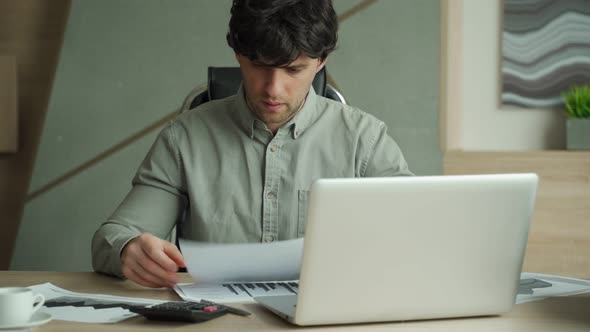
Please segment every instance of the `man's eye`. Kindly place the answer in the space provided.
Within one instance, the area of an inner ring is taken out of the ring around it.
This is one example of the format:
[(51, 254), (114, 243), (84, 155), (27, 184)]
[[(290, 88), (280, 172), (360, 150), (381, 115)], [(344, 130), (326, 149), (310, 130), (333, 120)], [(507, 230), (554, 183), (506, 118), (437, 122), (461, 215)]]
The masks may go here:
[(287, 71), (290, 73), (296, 73), (300, 72), (300, 69), (298, 68), (287, 68)]

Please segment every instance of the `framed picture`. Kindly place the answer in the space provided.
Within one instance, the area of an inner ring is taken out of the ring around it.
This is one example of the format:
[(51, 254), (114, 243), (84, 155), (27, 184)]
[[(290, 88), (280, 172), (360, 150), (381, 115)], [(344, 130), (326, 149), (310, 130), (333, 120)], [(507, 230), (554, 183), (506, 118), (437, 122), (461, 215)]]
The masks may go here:
[(590, 1), (586, 0), (503, 0), (501, 48), (501, 105), (511, 105), (524, 108), (547, 109), (555, 109), (561, 107), (563, 102), (561, 95), (573, 85), (590, 85)]

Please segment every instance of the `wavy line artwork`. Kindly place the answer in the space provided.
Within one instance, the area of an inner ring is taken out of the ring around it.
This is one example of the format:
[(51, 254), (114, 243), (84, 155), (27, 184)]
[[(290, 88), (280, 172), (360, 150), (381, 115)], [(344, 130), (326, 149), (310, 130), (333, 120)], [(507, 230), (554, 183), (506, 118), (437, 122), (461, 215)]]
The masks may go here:
[(526, 108), (557, 109), (564, 105), (560, 94), (573, 85), (590, 84), (590, 0), (503, 0), (502, 62), (502, 84), (501, 101), (503, 105), (511, 105)]

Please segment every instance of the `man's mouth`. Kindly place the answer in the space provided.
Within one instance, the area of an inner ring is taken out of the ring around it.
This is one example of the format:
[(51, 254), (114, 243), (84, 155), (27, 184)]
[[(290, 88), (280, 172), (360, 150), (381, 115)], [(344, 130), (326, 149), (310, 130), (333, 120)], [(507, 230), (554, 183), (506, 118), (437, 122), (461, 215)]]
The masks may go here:
[(265, 109), (272, 111), (276, 111), (280, 109), (282, 107), (283, 103), (279, 103), (270, 101), (262, 101), (262, 103)]

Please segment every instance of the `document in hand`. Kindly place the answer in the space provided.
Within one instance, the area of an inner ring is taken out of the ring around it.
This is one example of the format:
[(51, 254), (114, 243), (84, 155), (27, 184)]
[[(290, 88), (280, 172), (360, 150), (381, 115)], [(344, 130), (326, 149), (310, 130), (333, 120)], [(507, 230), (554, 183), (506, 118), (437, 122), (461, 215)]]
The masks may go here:
[(297, 293), (297, 280), (299, 275), (303, 250), (303, 238), (293, 240), (281, 241), (270, 243), (221, 244), (206, 243), (180, 239), (180, 247), (187, 265), (187, 269), (196, 283), (179, 285), (175, 289), (181, 298), (188, 300), (199, 300), (203, 298), (208, 300), (220, 302), (248, 302), (253, 301), (252, 297), (266, 295), (285, 295)]

